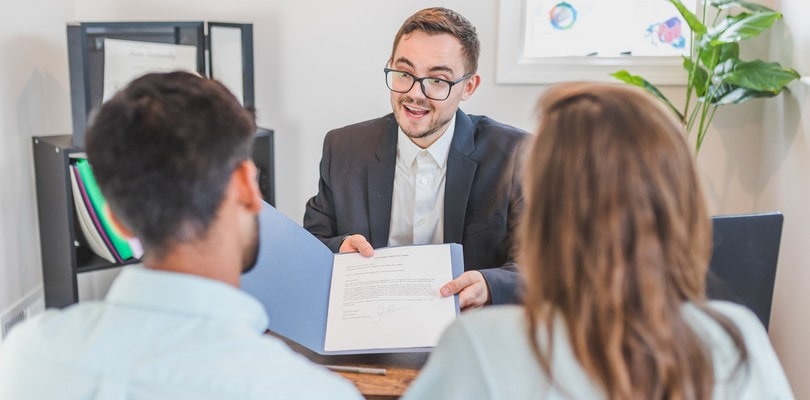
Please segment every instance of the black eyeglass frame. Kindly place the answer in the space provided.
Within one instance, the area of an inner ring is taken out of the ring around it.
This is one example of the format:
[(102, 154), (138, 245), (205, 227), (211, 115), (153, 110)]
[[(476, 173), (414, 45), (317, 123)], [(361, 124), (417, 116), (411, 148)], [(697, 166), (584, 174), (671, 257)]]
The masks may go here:
[[(392, 91), (398, 93), (407, 93), (411, 91), (415, 82), (419, 82), (421, 91), (427, 98), (438, 101), (443, 101), (447, 99), (452, 91), (453, 86), (473, 76), (475, 73), (469, 73), (454, 81), (447, 80), (442, 78), (432, 77), (418, 77), (408, 72), (385, 67), (384, 70), (386, 81), (386, 86)], [(448, 84), (449, 88), (447, 94), (444, 98), (435, 98), (428, 95), (423, 82), (425, 79), (438, 80)], [(396, 90), (390, 87), (387, 76), (389, 72), (393, 72), (405, 74), (409, 76), (413, 79), (411, 86), (407, 90), (403, 91)]]

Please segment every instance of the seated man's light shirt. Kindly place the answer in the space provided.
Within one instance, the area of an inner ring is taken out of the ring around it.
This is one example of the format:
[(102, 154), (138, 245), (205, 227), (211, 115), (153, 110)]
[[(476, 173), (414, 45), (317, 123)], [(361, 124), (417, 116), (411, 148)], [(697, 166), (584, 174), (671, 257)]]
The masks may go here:
[(396, 163), (392, 201), (390, 228), (388, 246), (419, 244), (442, 243), (444, 226), (444, 206), (447, 160), (455, 128), (455, 117), (453, 117), (446, 131), (439, 139), (425, 150), (414, 144), (411, 140), (400, 128), (398, 134)]
[(14, 328), (0, 351), (0, 399), (264, 399), (273, 398), (296, 399), (355, 399), (361, 397), (352, 384), (296, 354), (277, 339), (263, 335), (268, 319), (262, 305), (252, 297), (224, 283), (191, 275), (151, 270), (135, 266), (124, 267), (103, 302), (80, 303), (63, 310), (50, 310)]

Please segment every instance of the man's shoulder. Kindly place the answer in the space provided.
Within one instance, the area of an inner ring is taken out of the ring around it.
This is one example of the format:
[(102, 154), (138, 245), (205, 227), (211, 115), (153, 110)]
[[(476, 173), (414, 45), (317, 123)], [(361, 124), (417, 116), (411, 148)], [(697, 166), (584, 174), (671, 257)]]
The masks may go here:
[[(233, 382), (248, 392), (261, 393), (276, 393), (284, 397), (285, 393), (307, 394), (308, 397), (319, 398), (353, 399), (360, 397), (353, 385), (336, 374), (330, 372), (323, 367), (311, 362), (302, 355), (295, 352), (280, 340), (269, 336), (257, 336), (250, 338), (244, 337), (223, 339), (224, 343), (211, 343), (211, 347), (217, 349), (208, 354), (200, 355), (198, 362), (203, 363), (203, 359), (211, 356), (216, 357), (219, 361), (213, 372), (222, 376), (228, 375), (232, 371), (241, 371), (238, 376), (232, 376)], [(219, 349), (229, 349), (220, 353)]]
[(375, 136), (384, 131), (393, 125), (396, 126), (396, 121), (392, 113), (384, 116), (348, 125), (330, 130), (327, 134), (327, 138), (342, 137), (350, 136), (354, 138), (368, 136)]
[(485, 115), (468, 115), (469, 119), (472, 124), (472, 139), (475, 144), (476, 149), (483, 154), (513, 154), (525, 145), (529, 136), (528, 132), (522, 129), (495, 120)]
[(522, 129), (495, 120), (485, 115), (468, 115), (477, 133), (490, 134), (495, 133), (503, 136), (511, 140), (519, 141), (528, 136), (528, 132)]
[(324, 152), (329, 154), (333, 157), (333, 161), (337, 159), (352, 163), (365, 163), (373, 159), (375, 152), (381, 150), (386, 151), (395, 151), (397, 125), (393, 113), (385, 116), (349, 125), (329, 131), (324, 139)]
[[(78, 371), (77, 377), (83, 379), (101, 371), (108, 375), (127, 382), (134, 392), (142, 393), (142, 387), (146, 382), (151, 392), (163, 393), (167, 397), (179, 391), (200, 394), (199, 398), (262, 398), (273, 397), (286, 398), (300, 396), (304, 398), (360, 399), (359, 395), (350, 383), (312, 363), (290, 349), (280, 340), (235, 328), (198, 329), (187, 334), (175, 326), (141, 337), (133, 349), (132, 336), (117, 340), (109, 337), (116, 329), (109, 329), (99, 337), (89, 332), (94, 324), (86, 317), (93, 307), (73, 307), (66, 311), (48, 311), (13, 328), (2, 349), (5, 366), (29, 373), (47, 367), (59, 371)], [(80, 319), (90, 326), (83, 332), (74, 331)], [(0, 365), (0, 381), (7, 372)], [(84, 340), (78, 337), (79, 332), (84, 334)], [(183, 322), (187, 329), (194, 326)], [(57, 329), (71, 327), (63, 331)]]
[(53, 353), (51, 349), (59, 349), (66, 345), (78, 345), (81, 340), (86, 340), (92, 328), (92, 321), (99, 312), (98, 305), (92, 302), (74, 305), (65, 309), (49, 309), (24, 321), (19, 323), (11, 328), (7, 337), (3, 344), (3, 351), (7, 356), (12, 357), (17, 354), (29, 357), (35, 352), (39, 352), (49, 357), (64, 354), (59, 352)]
[(103, 304), (99, 302), (86, 302), (75, 304), (63, 309), (48, 309), (39, 314), (35, 315), (13, 327), (10, 332), (17, 336), (32, 337), (45, 332), (58, 332), (67, 328), (77, 328), (88, 327), (88, 320), (90, 320), (103, 311)]
[[(37, 340), (39, 335), (43, 330), (43, 325), (42, 320), (45, 315), (41, 314), (18, 323), (9, 330), (8, 335), (4, 342), (4, 349), (6, 352), (15, 351)], [(47, 311), (47, 313), (51, 313), (54, 311)]]
[[(475, 149), (473, 157), (482, 160), (487, 159), (491, 160), (496, 159), (513, 159), (513, 156), (528, 142), (527, 140), (530, 136), (525, 130), (497, 121), (487, 116), (481, 115), (467, 115), (471, 124), (471, 131), (472, 132), (458, 131), (459, 124), (457, 122), (457, 132), (461, 134), (462, 138), (469, 134), (469, 139), (459, 139), (462, 140), (471, 140)], [(459, 125), (465, 127), (470, 127), (466, 122)]]

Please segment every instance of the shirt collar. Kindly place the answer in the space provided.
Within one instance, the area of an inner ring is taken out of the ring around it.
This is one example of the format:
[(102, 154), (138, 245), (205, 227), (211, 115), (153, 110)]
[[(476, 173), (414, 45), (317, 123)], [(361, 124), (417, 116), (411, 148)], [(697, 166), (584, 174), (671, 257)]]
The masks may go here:
[(152, 309), (162, 312), (219, 320), (234, 324), (247, 325), (258, 332), (264, 332), (268, 325), (268, 317), (262, 305), (251, 296), (223, 282), (188, 274), (148, 269), (140, 266), (128, 266), (123, 268), (111, 287), (105, 301), (110, 304), (145, 309)]
[(409, 137), (399, 127), (398, 134), (397, 147), (398, 155), (407, 165), (411, 165), (421, 151), (426, 150), (441, 168), (445, 168), (454, 133), (456, 118), (454, 114), (444, 134), (435, 142), (426, 149), (422, 149), (411, 141)]

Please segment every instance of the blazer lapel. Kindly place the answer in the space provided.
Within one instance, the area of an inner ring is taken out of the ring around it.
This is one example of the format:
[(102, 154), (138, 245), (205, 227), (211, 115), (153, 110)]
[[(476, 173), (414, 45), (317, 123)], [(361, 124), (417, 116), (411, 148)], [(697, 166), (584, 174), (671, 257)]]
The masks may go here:
[(444, 219), (444, 243), (461, 243), (468, 200), (478, 163), (468, 157), (475, 149), (473, 138), (473, 125), (471, 119), (459, 109), (456, 113), (456, 124), (452, 144), (448, 155), (445, 190)]
[(382, 138), (375, 154), (378, 162), (368, 165), (367, 182), (367, 194), (369, 209), (369, 216), (370, 242), (374, 248), (387, 246), (389, 236), (393, 189), (396, 158), (396, 148), (398, 127), (392, 115), (382, 133)]

